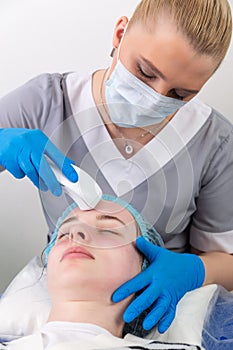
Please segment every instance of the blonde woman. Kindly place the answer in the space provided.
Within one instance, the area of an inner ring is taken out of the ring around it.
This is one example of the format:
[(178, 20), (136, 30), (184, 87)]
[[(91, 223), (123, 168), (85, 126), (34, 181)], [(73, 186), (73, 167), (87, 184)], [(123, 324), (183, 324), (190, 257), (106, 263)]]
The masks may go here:
[(0, 101), (0, 164), (19, 179), (26, 175), (42, 190), (41, 196), (46, 217), (52, 233), (61, 201), (47, 194), (47, 188), (57, 195), (61, 194), (61, 188), (48, 165), (45, 155), (57, 164), (71, 181), (77, 181), (77, 176), (72, 170), (71, 159), (93, 176), (106, 194), (113, 194), (129, 201), (154, 227), (161, 234), (167, 249), (161, 254), (156, 249), (148, 251), (151, 264), (147, 270), (135, 277), (113, 295), (113, 301), (117, 302), (142, 289), (142, 294), (130, 304), (124, 316), (126, 323), (131, 321), (149, 307), (153, 308), (144, 323), (145, 329), (150, 329), (159, 321), (159, 332), (165, 332), (174, 318), (177, 303), (186, 292), (204, 284), (217, 283), (233, 290), (233, 209), (232, 205), (233, 191), (233, 129), (231, 123), (216, 111), (199, 100), (196, 96), (224, 59), (231, 40), (232, 28), (231, 10), (227, 0), (141, 0), (130, 21), (124, 16), (119, 19), (115, 27), (113, 38), (112, 64), (109, 68), (81, 76), (75, 73), (67, 74), (47, 74), (39, 76), (7, 96)]

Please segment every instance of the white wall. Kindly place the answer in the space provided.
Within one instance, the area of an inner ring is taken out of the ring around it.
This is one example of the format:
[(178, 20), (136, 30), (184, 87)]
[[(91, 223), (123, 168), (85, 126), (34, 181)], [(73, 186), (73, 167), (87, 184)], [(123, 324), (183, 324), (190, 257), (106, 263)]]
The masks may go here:
[[(35, 75), (45, 72), (84, 71), (107, 66), (110, 61), (109, 56), (113, 28), (117, 19), (122, 15), (130, 16), (138, 0), (20, 0), (0, 0), (0, 97), (12, 89), (20, 85)], [(1, 242), (0, 247), (0, 291), (4, 289), (17, 271), (33, 256), (41, 252), (46, 243), (46, 225), (42, 213), (36, 189), (30, 184), (29, 180), (16, 181), (11, 175), (5, 173), (0, 175), (1, 214), (0, 225)], [(233, 70), (232, 66), (233, 50), (232, 45), (227, 58), (220, 69), (205, 87), (202, 94), (204, 100), (218, 109), (233, 121)]]

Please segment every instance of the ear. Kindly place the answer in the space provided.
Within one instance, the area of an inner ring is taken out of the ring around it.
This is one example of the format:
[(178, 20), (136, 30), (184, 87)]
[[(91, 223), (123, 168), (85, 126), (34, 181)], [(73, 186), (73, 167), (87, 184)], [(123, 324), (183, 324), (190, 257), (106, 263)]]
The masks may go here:
[(128, 18), (126, 16), (122, 16), (117, 22), (114, 31), (113, 39), (112, 43), (114, 48), (118, 48), (120, 44), (122, 37), (124, 33), (124, 31), (128, 23)]

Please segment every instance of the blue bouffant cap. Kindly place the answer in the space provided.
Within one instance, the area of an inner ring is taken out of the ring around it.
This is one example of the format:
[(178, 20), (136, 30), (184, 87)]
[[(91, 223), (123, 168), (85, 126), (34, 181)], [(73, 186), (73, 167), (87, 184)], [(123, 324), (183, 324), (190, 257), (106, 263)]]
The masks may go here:
[[(147, 240), (151, 243), (160, 246), (164, 246), (163, 240), (156, 230), (144, 220), (138, 211), (130, 204), (120, 198), (109, 195), (103, 195), (102, 198), (104, 200), (113, 202), (118, 204), (129, 211), (134, 218), (140, 230), (141, 235)], [(61, 217), (58, 220), (53, 234), (50, 242), (45, 250), (45, 262), (47, 266), (48, 256), (56, 241), (58, 232), (61, 225), (64, 220), (69, 214), (72, 211), (79, 206), (75, 203), (72, 203), (63, 213)], [(144, 270), (148, 266), (148, 262), (145, 258), (141, 269)]]

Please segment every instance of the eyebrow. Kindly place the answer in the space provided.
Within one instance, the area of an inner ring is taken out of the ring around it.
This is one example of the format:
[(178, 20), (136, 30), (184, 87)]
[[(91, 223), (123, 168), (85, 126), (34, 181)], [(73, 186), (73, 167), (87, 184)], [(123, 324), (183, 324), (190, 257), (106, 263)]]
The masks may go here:
[[(97, 215), (96, 218), (98, 220), (115, 220), (121, 223), (121, 224), (125, 225), (125, 221), (124, 223), (122, 220), (115, 216), (107, 215)], [(71, 217), (70, 217), (63, 221), (61, 225), (59, 226), (61, 227), (66, 224), (73, 221), (79, 221), (79, 220), (78, 216), (73, 216)]]
[[(157, 68), (147, 59), (141, 56), (140, 57), (142, 61), (144, 61), (155, 74), (159, 76), (164, 80), (166, 81), (168, 80), (166, 76)], [(180, 91), (189, 93), (194, 94), (198, 93), (199, 91), (200, 90), (196, 90), (181, 88), (175, 88), (175, 90), (179, 90)]]
[(124, 225), (125, 225), (125, 221), (124, 223), (122, 220), (115, 216), (107, 215), (99, 215), (95, 217), (99, 220), (115, 220), (119, 222)]
[(61, 227), (66, 224), (70, 222), (75, 221), (77, 220), (78, 222), (78, 217), (77, 216), (74, 216), (70, 217), (63, 221), (60, 226)]

